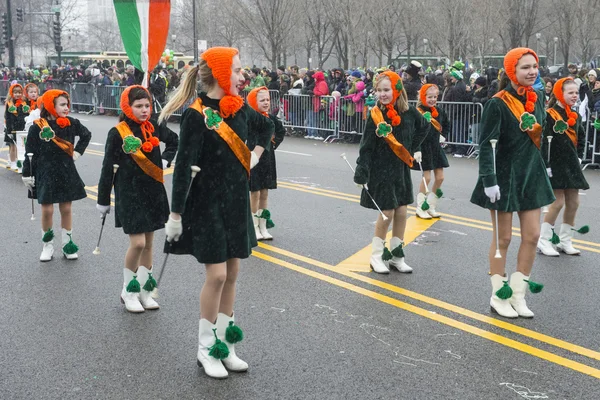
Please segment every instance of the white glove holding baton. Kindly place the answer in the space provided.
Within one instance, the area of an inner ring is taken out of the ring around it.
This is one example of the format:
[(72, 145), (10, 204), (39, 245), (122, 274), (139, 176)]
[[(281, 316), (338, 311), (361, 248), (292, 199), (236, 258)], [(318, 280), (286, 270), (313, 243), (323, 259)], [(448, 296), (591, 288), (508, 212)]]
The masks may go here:
[(500, 200), (500, 190), (498, 184), (494, 186), (488, 187), (484, 189), (485, 193), (485, 195), (489, 198), (491, 203), (495, 203), (498, 200)]
[(168, 222), (165, 224), (166, 238), (169, 243), (173, 241), (178, 242), (179, 239), (183, 232), (182, 221), (181, 217), (177, 220), (170, 216)]
[(22, 180), (24, 184), (29, 190), (33, 190), (33, 189), (35, 186), (35, 178), (32, 176), (28, 177), (22, 177)]
[(422, 161), (422, 152), (418, 151), (419, 152), (415, 152), (413, 156), (414, 160), (418, 163), (421, 163)]
[(551, 177), (549, 178), (553, 177), (552, 170), (551, 168), (547, 168), (546, 170), (547, 170), (548, 177)]
[(103, 218), (108, 214), (110, 213), (110, 208), (109, 204), (108, 206), (97, 204), (96, 205), (97, 210), (101, 213), (101, 218)]

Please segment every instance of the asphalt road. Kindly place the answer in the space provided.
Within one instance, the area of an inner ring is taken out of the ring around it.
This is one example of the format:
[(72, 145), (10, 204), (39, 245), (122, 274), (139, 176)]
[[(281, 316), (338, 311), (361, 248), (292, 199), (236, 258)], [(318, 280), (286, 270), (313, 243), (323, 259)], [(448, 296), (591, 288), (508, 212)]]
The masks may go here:
[[(600, 314), (598, 307), (600, 244), (599, 206), (600, 174), (593, 170), (584, 172), (592, 188), (583, 194), (577, 222), (591, 224), (591, 232), (574, 243), (583, 250), (581, 257), (536, 258), (532, 279), (545, 284), (543, 293), (528, 296), (528, 303), (537, 316), (532, 320), (504, 320), (489, 314), (490, 289), (486, 257), (491, 237), (489, 212), (468, 203), (477, 175), (477, 160), (451, 157), (443, 188), (446, 195), (437, 208), (445, 215), (434, 224), (410, 220), (406, 256), (415, 273), (381, 276), (368, 271), (363, 249), (370, 244), (377, 213), (358, 206), (359, 189), (352, 183), (352, 173), (339, 155), (344, 152), (352, 163), (358, 154), (358, 145), (324, 143), (287, 137), (277, 153), (280, 188), (270, 194), (274, 241), (259, 245), (252, 257), (242, 262), (235, 316), (246, 335), (236, 352), (251, 365), (248, 374), (233, 374), (225, 381), (211, 380), (196, 365), (199, 292), (205, 269), (190, 256), (171, 256), (160, 289), (160, 311), (132, 315), (120, 305), (123, 257), (129, 241), (120, 229), (115, 229), (113, 213), (108, 218), (99, 256), (92, 255), (101, 225), (94, 198), (107, 131), (117, 122), (115, 117), (77, 115), (93, 133), (92, 144), (76, 164), (91, 197), (74, 203), (74, 237), (81, 248), (79, 261), (69, 262), (59, 256), (44, 265), (37, 260), (41, 251), (39, 218), (30, 222), (30, 206), (20, 176), (3, 168), (0, 172), (0, 222), (0, 269), (0, 399), (555, 399), (592, 399), (600, 397)], [(516, 229), (509, 255), (508, 271), (514, 270), (519, 237)], [(155, 265), (159, 273), (164, 230), (156, 234)], [(8, 157), (5, 149), (0, 154), (0, 165)], [(172, 175), (166, 175), (166, 186), (169, 193)], [(421, 176), (413, 172), (415, 185)]]

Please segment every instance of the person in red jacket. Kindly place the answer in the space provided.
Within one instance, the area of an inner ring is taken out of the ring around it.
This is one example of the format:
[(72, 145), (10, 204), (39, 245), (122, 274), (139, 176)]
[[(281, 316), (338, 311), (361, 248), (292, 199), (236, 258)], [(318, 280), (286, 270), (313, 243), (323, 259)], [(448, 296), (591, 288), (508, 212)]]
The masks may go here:
[(324, 139), (316, 128), (319, 126), (320, 117), (321, 101), (320, 96), (325, 96), (329, 94), (329, 90), (323, 73), (319, 71), (314, 73), (313, 77), (315, 81), (315, 85), (313, 91), (313, 98), (312, 100), (313, 106), (312, 110), (309, 110), (308, 117), (308, 138), (319, 140), (323, 140)]

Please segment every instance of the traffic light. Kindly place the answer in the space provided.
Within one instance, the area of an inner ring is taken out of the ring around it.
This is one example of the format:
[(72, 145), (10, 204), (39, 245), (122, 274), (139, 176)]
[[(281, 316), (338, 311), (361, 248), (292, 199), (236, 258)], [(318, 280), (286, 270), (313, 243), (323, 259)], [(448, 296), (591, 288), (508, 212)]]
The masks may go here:
[(8, 26), (8, 17), (7, 13), (3, 13), (2, 16), (2, 41), (3, 43), (7, 43), (9, 39)]
[(55, 48), (59, 51), (58, 49), (61, 48), (61, 26), (60, 21), (54, 21), (53, 24), (53, 33)]
[(22, 8), (18, 8), (16, 9), (17, 13), (17, 19), (19, 22), (23, 22), (24, 20), (24, 12)]

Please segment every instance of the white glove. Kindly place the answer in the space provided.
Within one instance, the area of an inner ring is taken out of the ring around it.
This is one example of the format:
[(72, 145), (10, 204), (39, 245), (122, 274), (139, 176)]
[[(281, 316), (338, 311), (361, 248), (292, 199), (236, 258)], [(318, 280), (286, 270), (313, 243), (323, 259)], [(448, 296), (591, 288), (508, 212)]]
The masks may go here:
[(162, 160), (163, 169), (167, 169), (168, 167), (169, 162), (167, 160), (163, 159)]
[(551, 168), (547, 168), (546, 171), (547, 169), (547, 173), (550, 178), (553, 176)]
[(98, 204), (96, 204), (96, 207), (97, 209), (100, 213), (101, 214), (101, 218), (104, 218), (106, 215), (110, 213), (110, 206), (106, 206)]
[(580, 166), (582, 163), (582, 159), (580, 158), (578, 158)]
[(179, 239), (183, 231), (182, 223), (182, 219), (176, 220), (169, 216), (169, 220), (165, 225), (165, 229), (168, 243), (173, 241), (177, 242)]
[(443, 143), (446, 142), (446, 138), (444, 136), (440, 135), (439, 139), (439, 143)]
[(22, 177), (22, 180), (25, 186), (30, 190), (32, 190), (35, 186), (35, 178), (32, 176), (28, 177)]
[(77, 161), (77, 159), (82, 155), (76, 151), (74, 151), (73, 154), (73, 160), (76, 161)]
[(367, 184), (356, 184), (356, 186), (362, 189), (365, 188), (363, 189), (368, 190), (368, 188)]
[(491, 203), (495, 203), (495, 201), (500, 200), (500, 190), (498, 184), (494, 186), (485, 188), (484, 191), (485, 191), (485, 195), (489, 198)]
[(255, 167), (259, 162), (259, 158), (253, 150), (251, 153), (251, 161), (250, 165), (251, 169)]
[(422, 161), (422, 154), (419, 150), (418, 152), (415, 152), (413, 156), (414, 160), (418, 163), (421, 163)]

